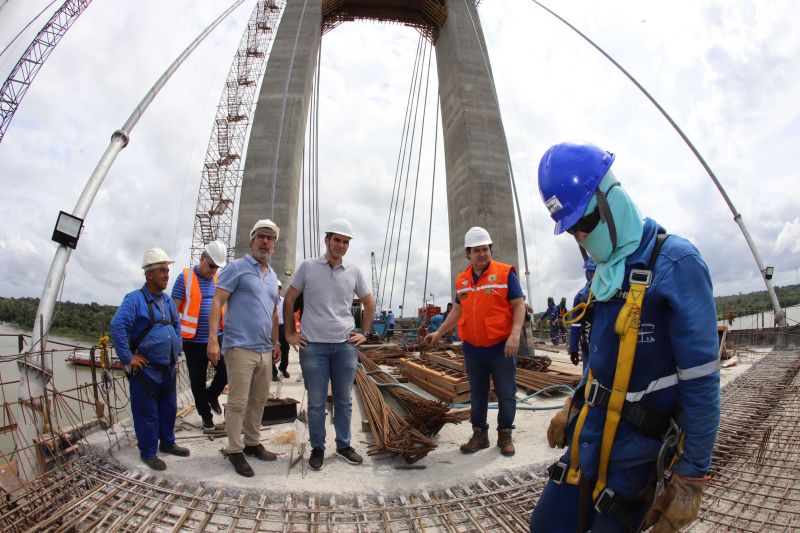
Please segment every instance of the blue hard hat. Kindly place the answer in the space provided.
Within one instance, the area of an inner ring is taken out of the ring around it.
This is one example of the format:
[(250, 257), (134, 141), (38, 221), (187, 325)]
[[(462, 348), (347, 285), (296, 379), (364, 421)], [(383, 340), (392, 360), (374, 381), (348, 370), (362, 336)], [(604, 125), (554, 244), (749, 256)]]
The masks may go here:
[(538, 180), (541, 197), (549, 211), (551, 217), (556, 223), (554, 233), (561, 234), (577, 222), (582, 216), (596, 189), (615, 159), (615, 155), (592, 144), (579, 141), (569, 141), (554, 145), (546, 151), (540, 162), (538, 172)]

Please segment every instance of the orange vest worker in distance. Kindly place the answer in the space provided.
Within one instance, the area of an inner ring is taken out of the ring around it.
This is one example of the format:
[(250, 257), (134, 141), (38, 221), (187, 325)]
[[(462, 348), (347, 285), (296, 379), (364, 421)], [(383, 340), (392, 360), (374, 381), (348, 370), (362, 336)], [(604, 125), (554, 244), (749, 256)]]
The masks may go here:
[(508, 279), (510, 271), (516, 271), (512, 265), (491, 261), (488, 267), (480, 276), (477, 283), (473, 283), (473, 270), (471, 265), (458, 276), (456, 282), (456, 292), (462, 311), (458, 324), (458, 334), (461, 339), (475, 346), (488, 347), (508, 339), (512, 329), (512, 309), (508, 301)]

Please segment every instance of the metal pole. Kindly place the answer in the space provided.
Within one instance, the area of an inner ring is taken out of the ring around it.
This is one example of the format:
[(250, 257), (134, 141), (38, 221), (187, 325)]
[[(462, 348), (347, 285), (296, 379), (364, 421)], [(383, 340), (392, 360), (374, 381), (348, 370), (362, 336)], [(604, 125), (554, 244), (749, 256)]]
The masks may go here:
[(723, 197), (733, 215), (734, 220), (740, 228), (753, 255), (765, 284), (775, 313), (775, 325), (786, 326), (786, 321), (771, 281), (766, 277), (763, 263), (749, 232), (745, 226), (740, 213), (739, 214), (713, 171), (693, 144), (671, 117), (647, 90), (628, 72), (608, 54), (588, 37), (575, 27), (556, 13), (537, 1), (532, 1), (561, 21), (585, 40), (605, 57), (627, 77), (653, 104), (672, 126), (694, 154), (708, 174)]
[[(46, 349), (47, 338), (58, 293), (64, 278), (64, 273), (71, 251), (66, 245), (60, 245), (54, 257), (42, 292), (32, 333), (31, 345), (25, 359), (18, 363), (20, 373), (19, 404), (22, 409), (31, 409), (32, 413), (17, 417), (17, 421), (28, 421), (19, 425), (23, 441), (20, 451), (20, 476), (28, 480), (35, 479), (40, 473), (35, 456), (34, 439), (43, 429), (43, 415), (45, 407), (42, 403), (47, 383), (53, 375), (52, 361), (48, 359), (40, 366), (36, 360), (35, 353)], [(206, 37), (231, 13), (245, 0), (237, 0), (205, 29), (179, 56), (161, 76), (136, 107), (121, 129), (114, 132), (109, 145), (89, 179), (72, 213), (76, 217), (84, 220), (105, 177), (119, 152), (127, 145), (130, 133), (156, 95), (171, 76)]]

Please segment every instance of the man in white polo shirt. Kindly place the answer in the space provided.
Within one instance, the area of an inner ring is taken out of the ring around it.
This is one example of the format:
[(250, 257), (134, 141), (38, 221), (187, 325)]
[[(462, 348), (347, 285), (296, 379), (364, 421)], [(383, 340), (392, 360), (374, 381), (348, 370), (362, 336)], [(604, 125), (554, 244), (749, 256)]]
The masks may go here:
[[(355, 332), (355, 322), (351, 311), (354, 294), (360, 299), (364, 307), (362, 316), (374, 317), (375, 302), (363, 275), (357, 267), (343, 261), (353, 234), (352, 227), (346, 219), (334, 219), (325, 229), (326, 252), (324, 256), (305, 260), (297, 267), (284, 300), (285, 335), (289, 344), (299, 349), (301, 369), (308, 394), (308, 425), (312, 450), (308, 466), (319, 471), (323, 465), (326, 433), (325, 426), (325, 404), (330, 380), (335, 414), (334, 424), (336, 439), (337, 454), (352, 464), (361, 464), (364, 460), (351, 446), (352, 388), (358, 359), (358, 346), (364, 342), (371, 329), (371, 321), (365, 321), (363, 334)], [(304, 306), (300, 334), (296, 334), (293, 310), (296, 298), (302, 293)]]

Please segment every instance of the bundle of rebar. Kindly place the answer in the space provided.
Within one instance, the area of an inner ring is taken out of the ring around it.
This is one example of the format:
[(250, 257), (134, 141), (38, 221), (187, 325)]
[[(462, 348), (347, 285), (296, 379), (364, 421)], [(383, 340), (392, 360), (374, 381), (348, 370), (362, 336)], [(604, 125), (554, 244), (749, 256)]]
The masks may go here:
[(370, 359), (361, 354), (359, 359), (370, 377), (379, 385), (383, 385), (382, 389), (394, 398), (406, 412), (406, 419), (414, 427), (430, 437), (436, 435), (446, 423), (459, 423), (469, 418), (470, 413), (469, 409), (462, 409), (451, 411), (453, 404), (447, 401), (429, 399), (403, 386), (397, 386), (397, 381), (385, 372), (381, 370), (379, 366)]
[(533, 371), (544, 372), (549, 368), (552, 362), (552, 358), (545, 356), (539, 356), (535, 355), (533, 356), (518, 356), (517, 361), (517, 367)]
[(413, 427), (400, 415), (396, 411), (386, 404), (379, 388), (362, 367), (356, 369), (356, 383), (368, 417), (370, 429), (374, 441), (367, 449), (367, 455), (376, 455), (387, 454), (395, 456), (399, 455), (409, 464), (413, 463), (424, 457), (431, 451), (436, 448), (436, 444), (419, 430)]
[[(524, 389), (528, 394), (540, 391), (550, 386), (560, 384), (565, 384), (573, 387), (577, 386), (581, 379), (581, 375), (571, 375), (549, 371), (545, 372), (541, 372), (522, 368), (517, 368), (516, 373), (516, 383), (518, 387)], [(549, 396), (552, 394), (545, 392), (543, 396)]]
[(359, 350), (360, 354), (379, 365), (385, 364), (395, 366), (399, 365), (401, 359), (407, 356), (407, 351), (400, 346), (382, 346), (380, 347)]

